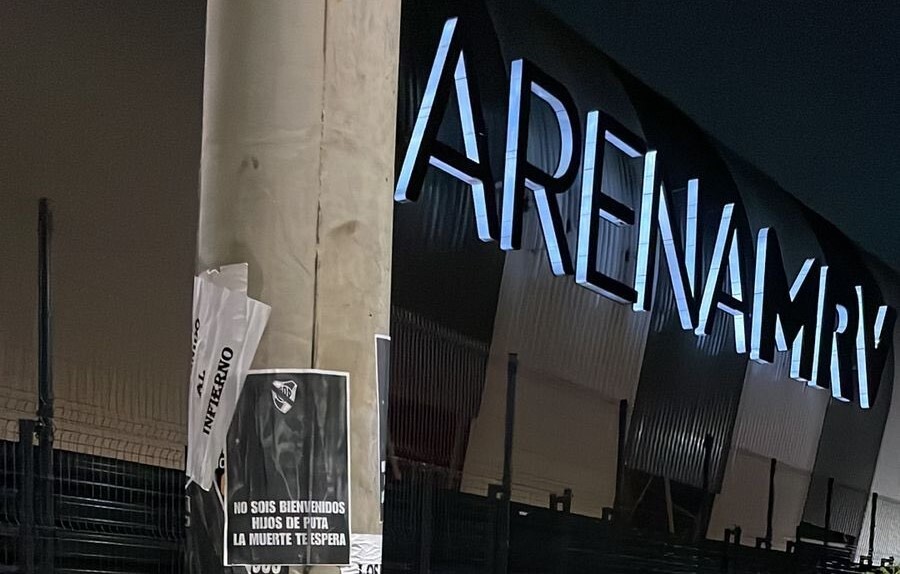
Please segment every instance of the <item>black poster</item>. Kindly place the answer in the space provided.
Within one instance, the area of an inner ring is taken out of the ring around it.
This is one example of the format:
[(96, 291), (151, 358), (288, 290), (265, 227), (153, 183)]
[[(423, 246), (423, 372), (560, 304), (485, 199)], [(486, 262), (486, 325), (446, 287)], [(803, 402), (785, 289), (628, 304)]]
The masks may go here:
[(350, 539), (348, 374), (328, 371), (279, 369), (249, 372), (228, 435), (226, 457), (227, 462), (226, 505), (227, 518), (225, 535), (226, 563), (236, 565), (272, 564), (291, 565), (347, 565), (350, 560)]
[(388, 412), (390, 369), (390, 337), (382, 335), (376, 335), (376, 376), (378, 388), (379, 416), (380, 472), (380, 504), (381, 519), (383, 523), (386, 480), (388, 433)]
[(223, 566), (223, 543), (224, 519), (223, 503), (216, 485), (209, 491), (204, 491), (197, 484), (190, 482), (186, 492), (189, 503), (188, 508), (190, 517), (186, 542), (187, 572), (191, 574), (246, 574), (246, 569)]

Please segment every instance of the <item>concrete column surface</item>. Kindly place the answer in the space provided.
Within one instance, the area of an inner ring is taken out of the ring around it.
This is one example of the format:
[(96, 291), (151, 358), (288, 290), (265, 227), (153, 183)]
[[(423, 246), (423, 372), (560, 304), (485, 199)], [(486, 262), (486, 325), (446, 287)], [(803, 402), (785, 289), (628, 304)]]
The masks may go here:
[[(374, 335), (389, 332), (392, 214), (400, 0), (208, 0), (197, 270), (245, 261), (249, 263), (249, 295), (272, 306), (272, 314), (253, 368), (320, 368), (350, 372), (352, 533), (380, 534), (380, 477)], [(334, 568), (315, 568), (319, 572), (335, 572)]]

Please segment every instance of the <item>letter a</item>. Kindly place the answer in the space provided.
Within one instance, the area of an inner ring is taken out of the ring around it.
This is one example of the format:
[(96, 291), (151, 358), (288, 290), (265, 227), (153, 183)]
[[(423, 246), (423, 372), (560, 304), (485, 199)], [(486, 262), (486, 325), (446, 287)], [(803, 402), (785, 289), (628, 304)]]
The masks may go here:
[[(461, 43), (455, 33), (458, 21), (455, 17), (445, 24), (397, 183), (394, 197), (396, 202), (413, 202), (418, 199), (429, 164), (471, 186), (479, 238), (485, 242), (496, 240), (498, 234), (497, 211), (486, 141), (486, 131), (474, 78), (467, 71)], [(451, 84), (455, 85), (465, 151), (465, 155), (438, 140), (437, 136), (449, 101)]]

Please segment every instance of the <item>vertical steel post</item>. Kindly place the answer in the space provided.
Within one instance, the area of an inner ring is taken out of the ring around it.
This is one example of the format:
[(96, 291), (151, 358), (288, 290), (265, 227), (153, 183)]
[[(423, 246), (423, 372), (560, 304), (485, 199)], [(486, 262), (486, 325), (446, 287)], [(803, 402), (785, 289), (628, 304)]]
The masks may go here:
[(831, 537), (831, 516), (834, 482), (834, 477), (829, 477), (827, 485), (826, 505), (825, 512), (825, 526), (824, 545), (827, 546)]
[(625, 399), (621, 399), (619, 405), (617, 452), (615, 483), (615, 490), (613, 519), (618, 522), (623, 513), (622, 508), (623, 504), (625, 473), (625, 455), (628, 409), (628, 401)]
[(54, 408), (54, 400), (52, 370), (51, 296), (50, 273), (50, 240), (52, 221), (52, 217), (47, 198), (40, 198), (39, 203), (38, 232), (39, 250), (38, 272), (39, 299), (39, 351), (38, 364), (39, 368), (38, 377), (38, 410), (37, 414), (42, 425), (47, 421), (52, 421)]
[(38, 410), (39, 438), (39, 449), (38, 472), (40, 478), (39, 515), (39, 524), (43, 548), (41, 552), (40, 571), (44, 574), (50, 574), (54, 571), (55, 549), (55, 524), (53, 490), (53, 438), (54, 397), (52, 363), (52, 340), (51, 255), (52, 215), (47, 198), (40, 198), (39, 203), (38, 230), (39, 252), (38, 270), (39, 302)]
[(767, 513), (766, 534), (765, 538), (766, 548), (771, 549), (773, 537), (774, 502), (775, 494), (775, 480), (777, 465), (777, 459), (772, 458), (770, 462), (769, 485), (768, 496)]
[(713, 444), (713, 436), (707, 433), (704, 438), (703, 447), (704, 451), (703, 455), (702, 470), (702, 490), (703, 497), (698, 515), (695, 521), (694, 536), (694, 541), (698, 542), (705, 537), (705, 530), (709, 513), (710, 503), (710, 481), (711, 460)]
[(713, 438), (711, 434), (707, 434), (704, 439), (703, 447), (704, 451), (702, 474), (703, 472), (702, 481), (703, 489), (704, 493), (709, 493), (710, 485), (710, 477), (711, 461), (713, 442)]
[(420, 494), (419, 524), (418, 567), (417, 574), (430, 574), (433, 534), (433, 497), (436, 479), (436, 475), (430, 471), (423, 473), (424, 479)]
[(503, 466), (502, 489), (498, 506), (497, 530), (494, 561), (494, 574), (506, 574), (508, 570), (508, 563), (510, 539), (510, 504), (512, 485), (512, 465), (514, 430), (516, 393), (516, 383), (518, 363), (517, 354), (509, 354), (508, 361), (504, 452)]
[(19, 531), (18, 560), (19, 567), (23, 574), (34, 574), (35, 541), (34, 536), (35, 531), (34, 492), (35, 476), (33, 443), (35, 431), (35, 424), (33, 420), (19, 420), (19, 439), (17, 455), (20, 463), (21, 473), (18, 495)]
[(868, 552), (869, 564), (871, 564), (874, 557), (874, 545), (876, 526), (876, 521), (878, 498), (878, 494), (873, 492), (872, 494), (870, 516), (869, 541), (869, 547)]

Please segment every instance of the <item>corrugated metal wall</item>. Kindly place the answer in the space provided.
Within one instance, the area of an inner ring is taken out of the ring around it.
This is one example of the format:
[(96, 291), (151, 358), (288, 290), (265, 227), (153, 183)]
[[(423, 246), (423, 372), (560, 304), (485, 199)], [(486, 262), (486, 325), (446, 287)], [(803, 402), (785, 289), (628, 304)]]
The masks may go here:
[(488, 346), (405, 310), (394, 307), (391, 318), (391, 347), (390, 434), (395, 455), (405, 459), (439, 465), (454, 470), (459, 470), (463, 461), (470, 422), (478, 411), (481, 402), (487, 364)]
[[(716, 501), (708, 532), (708, 537), (722, 539), (726, 527), (741, 526), (749, 542), (766, 534), (765, 507), (768, 495), (769, 462), (772, 457), (777, 460), (773, 522), (773, 544), (780, 549), (795, 537), (795, 531), (802, 517), (825, 414), (830, 400), (830, 393), (790, 379), (790, 353), (778, 353), (773, 364), (762, 364), (749, 361), (735, 427), (732, 452), (722, 490)], [(808, 226), (797, 224), (806, 220), (800, 204), (785, 193), (772, 193), (778, 186), (724, 149), (723, 155), (737, 184), (746, 207), (752, 229), (771, 226), (779, 233), (787, 274), (791, 277), (808, 257), (822, 258), (820, 245)]]
[[(565, 487), (574, 490), (573, 510), (599, 516), (604, 506), (611, 506), (614, 496), (618, 400), (634, 398), (650, 318), (578, 286), (571, 277), (554, 277), (549, 267), (536, 211), (529, 196), (523, 227), (522, 250), (507, 253), (500, 290), (483, 405), (472, 430), (463, 484), (468, 491), (483, 492), (489, 482), (500, 480), (502, 455), (507, 353), (518, 353), (519, 366), (516, 434), (514, 444), (513, 499), (545, 505), (550, 493), (561, 493)], [(591, 51), (549, 24), (524, 36), (501, 31), (525, 25), (523, 12), (491, 4), (495, 25), (500, 29), (501, 47), (507, 58), (526, 57), (543, 66), (552, 61), (555, 66), (543, 69), (570, 88), (581, 111), (597, 105), (640, 135), (640, 129), (628, 99), (602, 59), (589, 58)], [(629, 283), (633, 274), (633, 249), (637, 242), (636, 229), (602, 224), (600, 238), (602, 270)], [(545, 105), (536, 104), (530, 128), (529, 160), (551, 172), (559, 155), (559, 138), (555, 120)], [(640, 174), (618, 154), (604, 154), (604, 191), (632, 205), (639, 205)], [(571, 254), (575, 254), (580, 198), (580, 178), (559, 201)], [(607, 95), (603, 102), (594, 99), (597, 92)]]
[[(804, 513), (804, 520), (820, 526), (824, 523), (825, 493), (828, 478), (835, 478), (835, 487), (832, 514), (832, 528), (855, 538), (859, 536), (882, 442), (882, 438), (891, 405), (894, 378), (892, 371), (886, 371), (877, 389), (870, 388), (870, 396), (874, 395), (871, 408), (864, 411), (856, 404), (831, 401), (826, 412), (811, 483)], [(839, 273), (835, 278), (852, 278), (854, 285), (862, 285), (866, 294), (879, 294), (881, 290), (857, 247), (852, 244), (829, 223), (817, 217), (810, 217), (811, 225), (825, 251), (826, 259)], [(881, 300), (880, 294), (874, 299)]]
[[(764, 535), (769, 458), (776, 458), (775, 545), (790, 539), (799, 521), (820, 522), (823, 479), (840, 474), (841, 452), (854, 447), (856, 469), (842, 469), (853, 477), (838, 480), (832, 521), (841, 531), (858, 533), (875, 458), (870, 445), (879, 443), (885, 415), (877, 406), (863, 416), (857, 405), (830, 405), (829, 395), (788, 378), (788, 356), (782, 353), (773, 365), (759, 365), (736, 353), (732, 321), (717, 310), (710, 334), (702, 338), (681, 329), (664, 262), (659, 266), (653, 312), (641, 314), (578, 287), (571, 278), (551, 276), (535, 210), (527, 199), (521, 250), (502, 254), (496, 245), (476, 242), (468, 189), (443, 174), (431, 174), (419, 204), (398, 206), (395, 236), (395, 303), (491, 345), (480, 409), (471, 429), (462, 483), (463, 490), (484, 493), (489, 483), (500, 481), (507, 352), (518, 353), (520, 362), (517, 428), (514, 447), (514, 499), (544, 505), (549, 494), (573, 487), (575, 512), (597, 513), (613, 499), (617, 399), (628, 398), (633, 408), (626, 455), (628, 467), (697, 487), (702, 484), (703, 438), (713, 435), (711, 490), (720, 492), (709, 523), (709, 535), (718, 537), (726, 525), (741, 524), (748, 535)], [(684, 188), (689, 178), (700, 178), (702, 229), (716, 226), (724, 204), (735, 202), (747, 298), (751, 298), (756, 229), (770, 224), (780, 233), (788, 275), (794, 275), (806, 257), (823, 257), (822, 234), (829, 238), (828, 252), (840, 261), (859, 258), (836, 230), (820, 226), (816, 217), (755, 170), (709, 139), (682, 114), (552, 20), (520, 4), (441, 1), (403, 26), (419, 45), (433, 47), (444, 16), (460, 15), (468, 36), (483, 44), (476, 69), (483, 91), (495, 177), (500, 180), (506, 117), (507, 61), (526, 56), (570, 89), (582, 115), (599, 107), (656, 147), (675, 198), (675, 219), (682, 217)], [(600, 258), (604, 271), (628, 281), (633, 271), (634, 228), (601, 225)], [(405, 146), (433, 49), (405, 55), (408, 94), (401, 99), (400, 148)], [(529, 160), (551, 170), (560, 146), (555, 122), (538, 101), (530, 127)], [(627, 162), (607, 153), (603, 186), (613, 196), (638, 203), (626, 183), (636, 177)], [(574, 255), (580, 193), (578, 181), (559, 201), (570, 249)], [(705, 232), (701, 246), (701, 280), (707, 270), (714, 237)], [(829, 445), (852, 430), (858, 434), (840, 448)], [(450, 113), (444, 131), (452, 139), (456, 121)]]
[[(900, 449), (900, 390), (895, 372), (898, 356), (900, 356), (900, 337), (893, 336), (893, 350), (888, 360), (885, 376), (893, 379), (892, 401), (881, 443), (879, 455), (872, 482), (871, 491), (880, 494), (876, 514), (877, 531), (875, 537), (874, 552), (876, 559), (893, 556), (900, 557), (900, 459), (897, 455)], [(868, 256), (865, 261), (883, 288), (886, 301), (896, 309), (900, 306), (900, 274)], [(859, 546), (860, 552), (867, 552), (869, 547), (869, 527), (872, 509), (871, 502), (867, 505)]]
[[(478, 340), (490, 343), (504, 256), (495, 243), (480, 243), (475, 230), (475, 218), (470, 188), (460, 181), (435, 169), (429, 169), (418, 202), (395, 205), (392, 262), (392, 300), (394, 304)], [(397, 127), (397, 167), (402, 163), (426, 84), (442, 27), (447, 18), (459, 17), (463, 23), (460, 33), (477, 43), (479, 58), (469, 64), (469, 72), (477, 81), (488, 133), (497, 136), (505, 134), (506, 72), (489, 16), (481, 0), (438, 0), (429, 3), (429, 10), (405, 10), (401, 23), (401, 45), (416, 49), (401, 49), (400, 62)], [(462, 147), (459, 119), (455, 98), (448, 107), (438, 139)], [(490, 137), (488, 146), (494, 178), (502, 177), (503, 137)]]
[[(653, 326), (649, 335), (628, 438), (627, 465), (631, 468), (697, 487), (701, 486), (705, 435), (712, 436), (710, 487), (719, 490), (731, 443), (731, 435), (743, 384), (747, 355), (736, 354), (733, 321), (721, 311), (713, 310), (712, 326), (708, 335), (699, 337), (681, 327), (662, 256), (658, 267)], [(716, 229), (725, 204), (734, 202), (739, 246), (744, 254), (752, 247), (746, 218), (738, 192), (725, 164), (706, 136), (661, 98), (648, 92), (644, 86), (622, 70), (620, 76), (635, 104), (649, 145), (656, 150), (670, 190), (683, 189), (691, 178), (698, 178), (701, 198), (699, 229)], [(697, 239), (700, 249), (698, 264), (702, 286), (709, 268), (716, 234), (707, 232)], [(684, 208), (683, 195), (675, 193), (675, 221)], [(752, 274), (745, 256), (740, 271), (748, 281)]]

